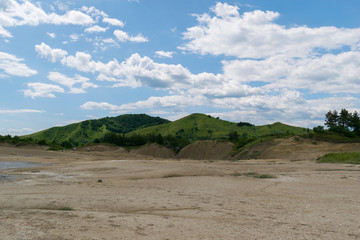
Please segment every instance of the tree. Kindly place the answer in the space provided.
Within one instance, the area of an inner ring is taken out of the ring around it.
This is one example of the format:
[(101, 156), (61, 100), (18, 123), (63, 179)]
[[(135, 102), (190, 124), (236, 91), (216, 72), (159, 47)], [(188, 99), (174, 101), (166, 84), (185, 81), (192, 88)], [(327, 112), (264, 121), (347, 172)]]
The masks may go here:
[(349, 110), (344, 109), (343, 108), (340, 112), (338, 119), (338, 125), (340, 128), (340, 129), (344, 131), (349, 130), (349, 125), (350, 119), (352, 114), (347, 111)]
[(325, 132), (324, 127), (319, 125), (319, 126), (313, 128), (313, 131), (316, 133), (321, 133)]
[(242, 126), (247, 126), (249, 127), (256, 126), (252, 124), (247, 122), (240, 122), (236, 124), (238, 125), (237, 126), (241, 127)]
[(330, 111), (325, 115), (325, 124), (329, 129), (330, 130), (336, 130), (338, 122), (339, 116), (337, 111), (336, 110), (332, 111), (334, 112)]
[(234, 142), (238, 141), (239, 137), (238, 133), (236, 132), (238, 131), (230, 131), (229, 136), (228, 134), (229, 138), (228, 136), (229, 141)]
[(350, 119), (349, 125), (352, 129), (356, 136), (360, 136), (360, 119), (359, 114), (355, 111), (352, 115)]

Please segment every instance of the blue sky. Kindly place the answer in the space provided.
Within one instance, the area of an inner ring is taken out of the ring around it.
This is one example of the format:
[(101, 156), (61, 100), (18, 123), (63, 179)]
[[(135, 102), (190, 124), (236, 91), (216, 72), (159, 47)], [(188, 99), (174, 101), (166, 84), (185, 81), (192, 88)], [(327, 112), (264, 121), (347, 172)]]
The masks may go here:
[(205, 113), (235, 122), (245, 121), (260, 125), (279, 121), (296, 126), (311, 127), (324, 124), (324, 114), (329, 110), (345, 108), (351, 111), (360, 111), (360, 3), (356, 0), (292, 0), (246, 0), (242, 1), (180, 0), (96, 0), (58, 1), (0, 0), (0, 134), (23, 135), (55, 126), (60, 126), (84, 120), (130, 113), (145, 113), (174, 120), (195, 112)]

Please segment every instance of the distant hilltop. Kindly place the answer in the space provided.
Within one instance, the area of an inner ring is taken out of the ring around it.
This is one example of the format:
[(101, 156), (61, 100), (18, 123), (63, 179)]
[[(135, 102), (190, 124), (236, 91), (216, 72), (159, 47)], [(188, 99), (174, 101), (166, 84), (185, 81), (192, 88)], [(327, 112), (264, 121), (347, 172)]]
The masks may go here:
[[(286, 125), (278, 122), (271, 124), (260, 126), (256, 126), (250, 123), (244, 122), (236, 123), (215, 118), (209, 115), (195, 113), (172, 122), (159, 117), (154, 117), (144, 114), (126, 114), (115, 117), (109, 117), (93, 120), (88, 120), (60, 127), (54, 127), (35, 133), (20, 137), (23, 139), (30, 139), (41, 144), (54, 145), (60, 145), (61, 147), (68, 148), (88, 145), (101, 142), (114, 143), (118, 145), (130, 146), (134, 145), (137, 146), (152, 142), (168, 145), (167, 147), (173, 148), (177, 151), (181, 148), (196, 141), (203, 140), (226, 140), (235, 141), (242, 138), (255, 138), (267, 135), (295, 135), (304, 134), (307, 129)], [(176, 145), (180, 146), (174, 147)]]

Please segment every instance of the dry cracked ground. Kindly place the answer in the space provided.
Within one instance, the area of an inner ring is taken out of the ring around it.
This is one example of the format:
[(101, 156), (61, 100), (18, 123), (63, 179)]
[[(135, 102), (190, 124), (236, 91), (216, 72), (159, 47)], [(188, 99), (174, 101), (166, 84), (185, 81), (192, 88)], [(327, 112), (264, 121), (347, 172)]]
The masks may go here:
[(127, 155), (122, 153), (52, 152), (36, 149), (20, 149), (8, 147), (0, 147), (0, 161), (18, 161), (43, 163), (47, 165), (21, 169), (1, 170), (0, 175), (17, 175), (11, 180), (0, 180), (0, 239), (360, 239), (360, 165), (329, 164), (318, 164), (311, 160), (293, 161), (277, 159), (234, 161), (224, 161), (157, 159)]

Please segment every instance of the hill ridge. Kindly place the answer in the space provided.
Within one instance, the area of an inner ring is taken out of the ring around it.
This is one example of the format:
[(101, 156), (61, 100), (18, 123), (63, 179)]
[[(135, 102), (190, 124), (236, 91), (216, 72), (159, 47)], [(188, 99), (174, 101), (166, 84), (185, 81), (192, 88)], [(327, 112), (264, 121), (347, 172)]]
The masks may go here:
[(256, 137), (268, 135), (291, 134), (303, 134), (306, 130), (303, 128), (291, 126), (278, 122), (261, 126), (256, 126), (246, 122), (235, 123), (215, 117), (201, 113), (193, 113), (191, 114), (172, 122), (168, 120), (158, 117), (154, 117), (144, 114), (126, 114), (113, 117), (106, 117), (98, 119), (87, 120), (77, 123), (75, 123), (60, 127), (54, 127), (39, 132), (24, 136), (22, 138), (30, 137), (37, 142), (42, 141), (48, 143), (58, 143), (69, 142), (68, 146), (80, 146), (88, 144), (101, 142), (105, 135), (109, 133), (124, 134), (130, 137), (134, 135), (172, 136), (172, 139), (180, 139), (185, 140), (190, 143), (201, 140), (214, 140), (223, 139), (228, 140), (231, 133), (235, 134), (238, 138)]
[(113, 117), (107, 117), (96, 119), (85, 120), (78, 123), (74, 123), (63, 126), (58, 126), (47, 129), (31, 134), (23, 136), (23, 138), (30, 137), (36, 141), (45, 141), (49, 143), (54, 141), (60, 143), (66, 141), (83, 145), (102, 138), (107, 132), (111, 132), (125, 134), (138, 129), (166, 123), (171, 121), (158, 117), (153, 117), (146, 114), (126, 114)]

